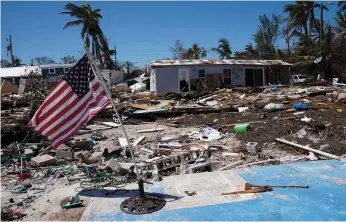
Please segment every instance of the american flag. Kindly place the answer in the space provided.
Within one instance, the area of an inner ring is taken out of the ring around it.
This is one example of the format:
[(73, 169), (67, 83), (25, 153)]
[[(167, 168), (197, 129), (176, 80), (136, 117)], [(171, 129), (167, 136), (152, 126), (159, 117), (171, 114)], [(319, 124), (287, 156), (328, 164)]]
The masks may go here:
[(52, 142), (52, 146), (56, 148), (74, 135), (74, 133), (82, 127), (100, 111), (110, 104), (110, 102), (104, 87), (95, 76), (93, 72), (89, 61), (85, 54), (77, 63), (54, 87), (51, 92), (44, 101), (28, 124), (28, 126), (33, 128), (42, 135), (46, 137)]

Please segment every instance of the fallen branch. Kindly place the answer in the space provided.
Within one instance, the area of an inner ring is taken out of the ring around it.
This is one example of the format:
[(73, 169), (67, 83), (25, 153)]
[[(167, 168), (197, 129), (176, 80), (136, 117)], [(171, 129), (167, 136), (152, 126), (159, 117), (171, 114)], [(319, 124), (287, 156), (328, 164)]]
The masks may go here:
[(320, 154), (320, 155), (334, 159), (340, 160), (341, 157), (331, 154), (318, 150), (311, 148), (307, 146), (305, 146), (295, 143), (282, 139), (278, 138), (276, 138), (276, 141), (289, 145), (302, 149), (315, 153)]

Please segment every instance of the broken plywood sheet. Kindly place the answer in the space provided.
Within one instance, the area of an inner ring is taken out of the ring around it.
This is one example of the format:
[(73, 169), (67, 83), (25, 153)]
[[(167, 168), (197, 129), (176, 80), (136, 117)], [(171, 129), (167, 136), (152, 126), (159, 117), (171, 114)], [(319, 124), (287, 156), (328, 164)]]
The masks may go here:
[(10, 82), (6, 80), (3, 80), (1, 86), (1, 94), (11, 93), (18, 94), (18, 87), (14, 85)]

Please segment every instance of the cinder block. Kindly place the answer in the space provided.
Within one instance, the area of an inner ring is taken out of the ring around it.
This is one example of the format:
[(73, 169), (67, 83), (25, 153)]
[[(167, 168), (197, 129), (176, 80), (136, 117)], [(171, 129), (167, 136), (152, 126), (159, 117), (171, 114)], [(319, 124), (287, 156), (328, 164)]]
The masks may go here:
[(221, 162), (219, 161), (214, 161), (210, 162), (211, 171), (212, 170), (214, 171), (217, 170), (221, 167)]
[(40, 166), (54, 165), (56, 162), (56, 158), (46, 154), (43, 155), (34, 157), (31, 160), (31, 162)]
[(73, 143), (73, 147), (76, 148), (89, 148), (90, 146), (90, 141), (86, 139), (81, 139), (83, 140), (78, 139), (74, 139), (72, 143)]
[(57, 159), (62, 158), (68, 158), (73, 159), (73, 152), (71, 151), (63, 151), (57, 150), (56, 155), (56, 157)]
[(260, 151), (259, 147), (257, 142), (249, 142), (246, 144), (246, 148), (249, 153), (258, 153), (256, 152)]

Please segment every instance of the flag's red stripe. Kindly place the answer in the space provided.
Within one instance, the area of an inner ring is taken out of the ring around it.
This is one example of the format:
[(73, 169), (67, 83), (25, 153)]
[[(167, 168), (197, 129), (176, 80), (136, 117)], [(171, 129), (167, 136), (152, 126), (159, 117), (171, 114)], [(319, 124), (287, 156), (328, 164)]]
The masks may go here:
[(92, 119), (94, 117), (95, 117), (98, 112), (102, 110), (110, 104), (110, 101), (109, 100), (107, 101), (106, 102), (103, 106), (96, 109), (89, 114), (89, 116), (88, 121)]
[(105, 97), (106, 97), (106, 93), (103, 91), (101, 92), (100, 93), (97, 97), (96, 97), (94, 102), (90, 104), (91, 109), (92, 107), (96, 107), (99, 102)]
[[(66, 129), (57, 135), (53, 138), (51, 139), (52, 143), (56, 143), (55, 142), (60, 140), (61, 141), (65, 141), (71, 137), (76, 131), (77, 130), (79, 129), (87, 122), (89, 110), (90, 107), (87, 107), (83, 113), (82, 117), (76, 122), (72, 124)], [(73, 130), (69, 133), (67, 133), (71, 130)]]
[(61, 99), (58, 103), (47, 112), (42, 115), (42, 116), (38, 118), (39, 122), (42, 122), (57, 110), (55, 109), (63, 106), (67, 106), (59, 112), (56, 116), (60, 116), (61, 113), (66, 113), (75, 103), (75, 101), (78, 101), (78, 97), (69, 104), (65, 104), (74, 94), (74, 92), (72, 90)]
[[(90, 103), (92, 104), (84, 104), (81, 106), (72, 114), (66, 119), (62, 121), (62, 122), (58, 124), (46, 133), (47, 136), (49, 136), (55, 132), (62, 127), (59, 126), (68, 125), (71, 119), (72, 119), (80, 113), (83, 112), (83, 115), (81, 116), (85, 115), (85, 112), (89, 112), (90, 108), (94, 107), (91, 105), (95, 103)], [(61, 133), (67, 132), (77, 124), (77, 120), (75, 123), (70, 123), (70, 126)], [(101, 92), (99, 96), (98, 96), (96, 100), (100, 101), (99, 98), (100, 97), (102, 96), (103, 99), (103, 97), (101, 94), (104, 92)], [(59, 134), (53, 138), (60, 137), (58, 136), (62, 133)], [(90, 99), (86, 101), (89, 102), (90, 102)], [(94, 104), (97, 105), (97, 104), (98, 103)], [(85, 107), (86, 105), (87, 107), (87, 108)], [(85, 110), (84, 112), (82, 111)]]
[[(63, 136), (62, 138), (56, 137), (54, 138), (57, 138), (52, 140), (52, 144), (53, 148), (57, 148), (67, 140), (71, 138), (77, 130), (81, 128), (82, 126), (86, 124), (88, 119), (86, 117), (87, 117), (85, 114), (84, 119), (85, 117), (84, 122), (83, 120), (78, 126), (77, 129), (73, 131), (67, 135)], [(56, 141), (60, 141), (56, 143), (55, 143)]]
[(106, 102), (105, 100), (103, 106), (101, 103), (100, 105), (95, 107), (96, 106), (94, 106), (92, 111), (90, 112), (89, 116), (88, 121), (92, 119), (92, 118), (96, 116), (96, 114), (107, 106), (108, 106), (110, 102), (108, 98), (104, 96), (103, 97), (99, 99), (98, 104), (103, 98), (107, 98)]
[[(64, 125), (66, 124), (82, 111), (92, 98), (92, 92), (83, 104), (79, 104), (80, 100), (78, 99), (74, 100), (71, 104), (68, 105), (67, 109), (69, 110), (73, 108), (75, 106), (79, 106), (76, 110), (54, 127), (44, 134), (47, 137), (53, 133)], [(55, 116), (48, 122), (37, 131), (41, 133), (43, 132), (51, 125), (56, 121), (60, 119), (60, 118), (64, 113), (62, 112), (58, 112), (60, 113)], [(101, 85), (96, 83), (92, 88), (94, 88), (95, 85)]]
[[(53, 138), (52, 139), (53, 144), (54, 143), (53, 141), (56, 141), (61, 140), (53, 147), (57, 147), (62, 144), (61, 141), (64, 141), (70, 138), (76, 131), (77, 130), (88, 122), (90, 114), (88, 115), (86, 115), (88, 111), (89, 112), (91, 106), (89, 105), (88, 109), (83, 113), (83, 117), (81, 119), (78, 123), (72, 124), (65, 130)], [(97, 105), (96, 103), (97, 106), (101, 106), (101, 104), (98, 104), (102, 101), (100, 99)], [(68, 134), (65, 133), (68, 132), (69, 132), (72, 128), (73, 130)], [(85, 118), (86, 118), (86, 120), (82, 120)], [(108, 102), (106, 101), (105, 101), (106, 103)]]
[[(62, 119), (60, 123), (59, 123), (47, 132), (46, 131), (45, 136), (49, 136), (56, 131), (62, 127), (66, 124), (67, 124), (76, 116), (83, 110), (84, 110), (88, 103), (89, 103), (92, 96), (91, 95), (83, 102), (85, 103), (78, 103), (80, 102), (79, 100), (75, 100), (74, 103), (75, 104), (70, 107), (77, 106), (79, 107), (72, 113), (64, 119)], [(51, 120), (43, 127), (44, 129), (40, 132), (42, 132), (59, 119), (64, 113), (59, 113), (59, 115), (57, 115)]]
[[(102, 85), (98, 82), (96, 82), (92, 87), (92, 91), (95, 91)], [(104, 90), (104, 89), (103, 88), (103, 90)]]
[[(39, 125), (39, 117), (41, 114), (44, 108), (53, 101), (54, 101), (57, 96), (59, 95), (69, 87), (69, 86), (67, 83), (59, 89), (54, 95), (44, 101), (36, 112), (35, 117), (36, 126), (37, 125)], [(57, 88), (60, 84), (64, 84), (65, 82), (64, 80), (61, 80), (55, 85), (54, 89), (50, 92), (53, 92), (55, 88)]]

